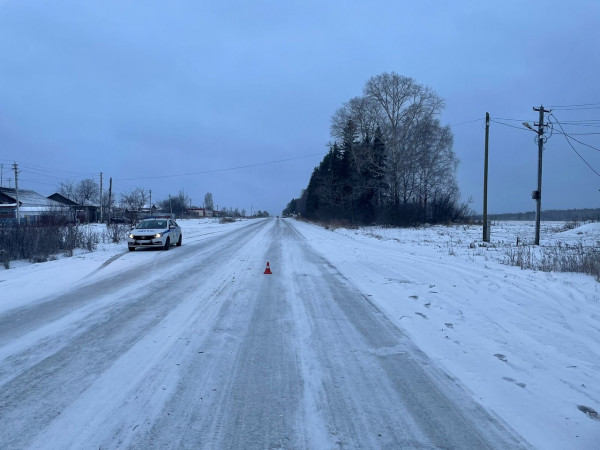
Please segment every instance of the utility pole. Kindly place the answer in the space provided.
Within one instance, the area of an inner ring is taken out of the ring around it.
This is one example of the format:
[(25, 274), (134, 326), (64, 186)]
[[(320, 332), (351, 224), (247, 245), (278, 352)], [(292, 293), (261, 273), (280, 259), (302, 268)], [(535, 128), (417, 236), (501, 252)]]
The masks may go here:
[(109, 182), (109, 194), (108, 199), (109, 217), (108, 221), (110, 224), (110, 220), (112, 215), (111, 207), (112, 203), (112, 177), (110, 177)]
[(15, 183), (16, 203), (16, 213), (17, 225), (21, 224), (20, 223), (20, 209), (18, 191), (18, 166), (16, 162), (13, 165), (15, 176)]
[(539, 112), (539, 122), (533, 126), (538, 126), (537, 134), (538, 148), (538, 170), (537, 191), (534, 190), (533, 197), (536, 201), (536, 212), (535, 235), (534, 245), (539, 245), (540, 235), (541, 207), (542, 185), (542, 163), (543, 147), (545, 139), (544, 138), (544, 113), (549, 113), (552, 111), (543, 109), (545, 108), (541, 104), (540, 108), (533, 108), (533, 110)]
[(100, 223), (103, 223), (103, 174), (104, 173), (100, 172)]
[(489, 131), (489, 126), (490, 120), (489, 113), (486, 112), (485, 133), (485, 146), (484, 169), (484, 182), (483, 205), (483, 242), (490, 242), (490, 232), (488, 220), (487, 215), (487, 198), (488, 176), (488, 153)]
[(150, 212), (152, 215), (152, 191), (150, 188), (149, 193), (149, 204)]

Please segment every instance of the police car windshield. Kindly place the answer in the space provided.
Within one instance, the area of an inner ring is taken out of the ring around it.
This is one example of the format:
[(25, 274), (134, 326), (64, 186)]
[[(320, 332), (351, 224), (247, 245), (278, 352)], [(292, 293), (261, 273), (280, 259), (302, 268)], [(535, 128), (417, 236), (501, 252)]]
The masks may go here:
[(140, 229), (149, 229), (166, 228), (166, 220), (144, 220), (139, 224), (137, 228)]

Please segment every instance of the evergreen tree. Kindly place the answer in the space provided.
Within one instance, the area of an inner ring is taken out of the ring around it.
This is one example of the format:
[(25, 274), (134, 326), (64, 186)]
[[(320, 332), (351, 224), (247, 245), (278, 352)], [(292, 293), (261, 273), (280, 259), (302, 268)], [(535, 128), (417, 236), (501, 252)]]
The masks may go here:
[(453, 139), (450, 127), (440, 125), (439, 116), (444, 106), (443, 100), (429, 88), (416, 83), (413, 79), (393, 73), (385, 73), (367, 80), (361, 97), (355, 97), (345, 104), (332, 116), (331, 133), (335, 140), (329, 151), (312, 173), (308, 186), (296, 204), (297, 209), (309, 219), (320, 220), (347, 220), (353, 223), (372, 223), (378, 220), (391, 224), (413, 225), (427, 221), (446, 221), (461, 215), (465, 208), (458, 204), (459, 195), (455, 176), (458, 161), (452, 149)]

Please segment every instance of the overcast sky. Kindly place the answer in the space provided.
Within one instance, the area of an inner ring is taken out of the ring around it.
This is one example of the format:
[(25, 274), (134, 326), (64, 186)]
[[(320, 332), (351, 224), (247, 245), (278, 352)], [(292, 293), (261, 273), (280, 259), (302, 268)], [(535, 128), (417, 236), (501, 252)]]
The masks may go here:
[(56, 191), (60, 182), (103, 177), (105, 189), (111, 176), (115, 193), (124, 193), (139, 187), (152, 191), (153, 202), (183, 190), (196, 206), (202, 206), (205, 193), (212, 192), (216, 205), (277, 214), (306, 187), (312, 171), (327, 151), (331, 115), (352, 97), (361, 95), (366, 80), (384, 72), (395, 72), (430, 87), (447, 102), (441, 121), (453, 127), (454, 149), (461, 162), (457, 176), (463, 199), (473, 198), (472, 209), (482, 212), (485, 112), (491, 115), (488, 211), (492, 213), (535, 210), (531, 192), (537, 185), (537, 147), (534, 134), (520, 122), (536, 123), (539, 115), (532, 108), (543, 104), (572, 137), (590, 146), (567, 140), (557, 125), (544, 150), (542, 209), (600, 208), (600, 131), (600, 4), (597, 0), (547, 1), (310, 1), (258, 0), (180, 1), (65, 1), (0, 0), (0, 161), (3, 165), (2, 184), (14, 187), (13, 162), (19, 166), (19, 187), (48, 195)]

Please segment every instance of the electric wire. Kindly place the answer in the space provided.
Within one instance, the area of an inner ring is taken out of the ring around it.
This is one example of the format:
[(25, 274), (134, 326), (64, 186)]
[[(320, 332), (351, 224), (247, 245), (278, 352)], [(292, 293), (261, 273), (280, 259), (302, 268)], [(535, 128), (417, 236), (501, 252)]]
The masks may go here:
[(499, 121), (494, 119), (490, 119), (490, 121), (507, 127), (518, 129), (518, 130), (526, 132), (530, 132), (531, 131), (524, 127), (522, 127), (516, 126), (505, 123)]
[[(600, 132), (581, 133), (571, 132), (570, 132), (569, 135), (574, 136), (572, 135), (581, 136), (585, 136), (600, 135)], [(562, 134), (563, 133), (557, 132), (558, 134)]]
[(572, 109), (588, 109), (600, 108), (600, 103), (584, 103), (584, 104), (562, 105), (550, 105), (549, 108), (556, 109), (561, 109), (565, 108)]
[(561, 132), (557, 132), (557, 134), (561, 134), (569, 137), (572, 140), (580, 144), (581, 145), (585, 146), (594, 150), (600, 152), (600, 148), (598, 148), (589, 144), (583, 142), (577, 139), (572, 137), (572, 134), (569, 134)]
[[(45, 177), (56, 180), (59, 179), (61, 174), (74, 176), (78, 179), (94, 178), (99, 174), (88, 172), (82, 172), (56, 169), (24, 163), (19, 163), (19, 168), (23, 175), (19, 178), (24, 182), (49, 185), (56, 185), (56, 183), (29, 178), (29, 176)], [(251, 164), (225, 168), (209, 170), (175, 174), (157, 176), (126, 178), (114, 178), (115, 181), (132, 181), (152, 179), (170, 178), (177, 177), (203, 174), (216, 173), (275, 164), (297, 160), (326, 154), (323, 152), (284, 159)], [(3, 170), (3, 174), (8, 174), (13, 173), (9, 166)]]
[(525, 122), (528, 120), (526, 119), (518, 119), (504, 118), (494, 117), (491, 119), (498, 120), (510, 121), (521, 122)]
[(566, 111), (570, 111), (589, 110), (600, 109), (600, 106), (588, 106), (584, 107), (569, 108), (565, 107), (553, 107), (552, 110)]
[(259, 163), (257, 163), (239, 166), (225, 168), (191, 172), (175, 174), (132, 178), (115, 178), (115, 180), (120, 181), (147, 180), (148, 179), (158, 179), (205, 174), (216, 173), (235, 170), (269, 165), (301, 159), (307, 158), (315, 156), (325, 155), (327, 153), (325, 152), (316, 153), (290, 158)]
[(478, 118), (476, 119), (475, 119), (458, 123), (452, 124), (449, 126), (458, 126), (472, 123), (476, 122), (483, 121), (486, 119), (484, 118)]
[(558, 120), (554, 114), (550, 114), (548, 118), (553, 117), (556, 122), (560, 128), (567, 141), (567, 142), (572, 149), (579, 157), (594, 173), (600, 177), (600, 173), (593, 168), (587, 161), (575, 148), (571, 143), (571, 139), (577, 141), (575, 142), (580, 142), (568, 135), (564, 130), (561, 124)]

